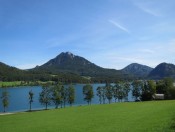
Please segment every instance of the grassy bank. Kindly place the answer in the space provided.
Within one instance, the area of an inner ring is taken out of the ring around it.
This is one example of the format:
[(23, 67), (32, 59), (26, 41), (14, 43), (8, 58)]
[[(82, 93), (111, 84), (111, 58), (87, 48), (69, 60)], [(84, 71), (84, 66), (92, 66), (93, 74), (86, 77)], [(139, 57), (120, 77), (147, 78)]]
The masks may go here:
[(160, 101), (156, 102), (149, 102), (127, 103), (121, 103), (101, 105), (83, 106), (62, 109), (54, 110), (41, 111), (37, 112), (25, 113), (21, 113), (17, 114), (0, 116), (0, 127), (1, 131), (6, 132), (29, 132), (34, 131), (41, 132), (45, 131), (52, 132), (86, 132), (129, 132), (160, 132), (172, 131), (172, 125), (174, 121), (175, 113), (175, 101)]
[(51, 84), (55, 82), (51, 81), (46, 81), (48, 82), (37, 81), (34, 82), (30, 81), (14, 81), (12, 82), (0, 82), (0, 88), (8, 87), (12, 87), (25, 86), (35, 86), (42, 85), (47, 83)]

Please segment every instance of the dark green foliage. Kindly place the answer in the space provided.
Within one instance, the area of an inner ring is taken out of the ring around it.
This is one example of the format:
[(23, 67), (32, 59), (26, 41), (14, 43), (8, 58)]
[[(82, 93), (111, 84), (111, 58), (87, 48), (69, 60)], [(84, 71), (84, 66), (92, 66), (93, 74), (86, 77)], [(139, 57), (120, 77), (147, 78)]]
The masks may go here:
[(48, 105), (52, 104), (51, 103), (52, 96), (51, 95), (51, 87), (48, 86), (50, 85), (44, 85), (46, 86), (42, 86), (42, 90), (39, 97), (39, 102), (43, 105), (45, 105), (45, 109), (47, 110)]
[(97, 87), (96, 91), (97, 89), (97, 96), (99, 97), (99, 101), (101, 105), (102, 103), (105, 104), (106, 96), (106, 87), (104, 86), (101, 86)]
[(166, 95), (165, 96), (165, 99), (175, 99), (175, 86), (173, 85), (174, 81), (172, 78), (165, 78), (165, 79), (157, 81), (156, 84), (156, 92), (162, 94)]
[(61, 91), (62, 85), (56, 84), (58, 85), (54, 85), (52, 88), (52, 97), (51, 98), (55, 105), (56, 110), (61, 103), (62, 101)]
[(99, 87), (101, 86), (97, 87), (96, 91), (97, 89), (97, 96), (99, 97), (99, 101), (101, 105), (102, 104), (102, 100), (104, 95), (103, 88), (104, 87)]
[(65, 105), (67, 100), (67, 95), (68, 93), (67, 88), (65, 88), (62, 84), (61, 89), (61, 100), (62, 98), (61, 104), (61, 108), (63, 104), (65, 109)]
[[(65, 83), (85, 83), (89, 82), (89, 80), (76, 74), (67, 72), (65, 73), (60, 72), (58, 73), (54, 73), (49, 72), (46, 70), (21, 70), (14, 67), (11, 67), (7, 65), (0, 62), (0, 81), (20, 81), (27, 82), (31, 81), (33, 82), (40, 81), (44, 82), (51, 81), (57, 81)], [(21, 83), (21, 85), (26, 85), (26, 82), (25, 84)], [(37, 83), (34, 83), (34, 85), (37, 85)], [(29, 83), (28, 85), (30, 85)]]
[(88, 105), (91, 104), (91, 101), (94, 96), (93, 89), (91, 85), (89, 84), (88, 84), (84, 86), (83, 89), (84, 100), (87, 101)]
[(31, 107), (33, 102), (33, 98), (34, 94), (32, 90), (30, 90), (29, 93), (29, 102), (30, 106), (29, 110), (31, 111)]
[(70, 105), (71, 107), (73, 103), (74, 103), (75, 99), (75, 89), (73, 85), (70, 85), (67, 90), (67, 100)]
[(156, 83), (154, 81), (150, 80), (146, 81), (145, 81), (143, 86), (142, 89), (141, 100), (144, 101), (148, 101), (153, 99), (153, 96), (156, 92)]
[(136, 80), (132, 82), (132, 94), (135, 98), (135, 102), (136, 101), (140, 100), (140, 97), (142, 93), (143, 83), (144, 82)]
[(108, 101), (110, 105), (113, 95), (113, 89), (111, 85), (110, 84), (106, 84), (106, 94), (105, 92), (106, 97), (108, 100)]
[(164, 81), (162, 80), (160, 80), (156, 82), (156, 93), (161, 94), (165, 94), (166, 92), (166, 88), (164, 84)]
[(175, 99), (175, 86), (173, 84), (173, 79), (171, 78), (166, 78), (162, 81), (164, 82), (164, 86), (166, 89), (165, 98), (168, 99)]
[(9, 105), (9, 93), (7, 91), (3, 91), (1, 96), (3, 108), (4, 108), (4, 112), (6, 112), (6, 109)]
[(123, 82), (119, 81), (120, 82), (117, 82), (115, 86), (113, 88), (113, 95), (115, 99), (115, 103), (116, 102), (117, 98), (119, 102), (123, 100), (124, 98), (127, 102), (128, 100), (128, 94), (130, 90), (130, 84), (126, 81), (127, 82)]

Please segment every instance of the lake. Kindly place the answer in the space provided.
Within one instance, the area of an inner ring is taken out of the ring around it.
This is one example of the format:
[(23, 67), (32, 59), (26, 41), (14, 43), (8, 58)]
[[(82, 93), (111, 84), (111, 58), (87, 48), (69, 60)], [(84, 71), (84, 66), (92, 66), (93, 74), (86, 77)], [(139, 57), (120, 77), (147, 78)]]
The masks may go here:
[[(7, 108), (7, 112), (16, 112), (29, 110), (29, 106), (28, 93), (31, 89), (33, 91), (34, 95), (34, 101), (32, 104), (32, 109), (35, 110), (39, 109), (43, 109), (46, 107), (39, 103), (39, 93), (40, 93), (42, 89), (41, 86), (23, 86), (19, 87), (5, 88), (0, 88), (0, 97), (5, 89), (9, 92), (10, 97), (9, 98), (9, 107)], [(83, 87), (86, 84), (76, 84), (74, 85), (75, 89), (75, 103), (73, 104), (74, 106), (87, 105), (87, 102), (82, 99), (84, 98), (82, 93)], [(94, 97), (92, 100), (92, 104), (99, 104), (99, 99), (97, 95), (96, 97), (96, 90), (98, 86), (105, 86), (105, 84), (92, 84), (94, 92)], [(134, 99), (132, 96), (131, 90), (129, 93), (128, 100), (129, 101), (134, 101)], [(4, 111), (3, 110), (2, 103), (2, 99), (0, 102), (0, 112)], [(55, 108), (54, 104), (52, 104), (47, 108)], [(66, 88), (69, 85), (65, 85)], [(114, 99), (111, 101), (114, 102)], [(106, 99), (106, 103), (108, 102)], [(67, 103), (67, 107), (69, 106)]]

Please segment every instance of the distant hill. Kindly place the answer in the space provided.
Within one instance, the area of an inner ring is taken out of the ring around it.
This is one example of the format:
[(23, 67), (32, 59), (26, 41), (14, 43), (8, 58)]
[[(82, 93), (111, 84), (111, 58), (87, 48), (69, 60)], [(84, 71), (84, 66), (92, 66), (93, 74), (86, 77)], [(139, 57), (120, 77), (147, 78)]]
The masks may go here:
[(167, 77), (171, 77), (175, 78), (175, 65), (173, 64), (166, 63), (162, 63), (157, 66), (150, 72), (149, 77), (150, 78), (157, 79), (161, 79)]
[(112, 69), (106, 69), (99, 66), (98, 66), (82, 57), (78, 56), (75, 55), (69, 52), (63, 52), (57, 56), (53, 59), (50, 60), (46, 63), (33, 69), (33, 70), (38, 71), (47, 71), (51, 73), (57, 73), (57, 74), (61, 72), (65, 73), (68, 72), (77, 74), (81, 76), (88, 76), (92, 77), (103, 76), (117, 76), (121, 75), (121, 71), (116, 70)]
[(27, 70), (23, 70), (13, 67), (12, 67), (1, 62), (0, 63), (0, 81), (59, 81), (67, 83), (79, 83), (77, 82), (85, 83), (89, 81), (89, 80), (76, 74), (68, 73), (60, 73), (55, 75), (48, 73), (45, 71), (39, 71)]
[(14, 80), (15, 77), (15, 80), (21, 80), (23, 75), (27, 72), (22, 70), (21, 70), (14, 67), (9, 66), (1, 62), (0, 63), (0, 82), (1, 80), (6, 81), (10, 81)]
[(121, 70), (109, 69), (98, 66), (84, 58), (79, 56), (77, 56), (69, 52), (63, 52), (60, 54), (46, 63), (40, 66), (36, 66), (35, 68), (26, 70), (21, 70), (17, 68), (9, 66), (1, 62), (0, 63), (0, 81), (16, 81), (20, 80), (25, 81), (38, 81), (36, 80), (45, 81), (49, 81), (47, 80), (55, 81), (59, 81), (67, 83), (74, 82), (76, 83), (81, 82), (85, 82), (85, 83), (90, 81), (93, 82), (116, 82), (114, 81), (124, 79), (124, 80), (141, 79), (160, 79), (166, 77), (174, 77), (175, 79), (175, 65), (171, 64), (163, 63), (160, 64), (155, 68), (154, 69), (150, 67), (136, 63), (133, 63), (127, 66)]
[(153, 68), (143, 65), (137, 63), (133, 63), (129, 65), (122, 69), (121, 71), (125, 73), (130, 74), (137, 77), (144, 77), (148, 76), (148, 75), (153, 69)]

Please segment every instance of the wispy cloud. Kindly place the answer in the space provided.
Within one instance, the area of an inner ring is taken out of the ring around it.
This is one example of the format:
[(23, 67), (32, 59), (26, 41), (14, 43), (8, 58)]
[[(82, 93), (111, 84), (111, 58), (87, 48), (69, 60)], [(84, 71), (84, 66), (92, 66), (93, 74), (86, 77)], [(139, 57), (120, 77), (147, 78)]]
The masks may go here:
[(156, 52), (155, 51), (150, 49), (140, 49), (139, 51), (144, 53), (148, 53), (152, 54)]
[(162, 16), (160, 14), (148, 8), (141, 6), (138, 7), (143, 10), (145, 12), (152, 15), (157, 17)]
[(126, 28), (120, 24), (115, 21), (111, 20), (108, 20), (108, 21), (118, 28), (128, 33), (130, 33), (130, 31)]
[(157, 11), (159, 10), (155, 10), (157, 9), (152, 7), (154, 7), (153, 4), (154, 3), (135, 3), (137, 2), (133, 3), (140, 9), (146, 13), (147, 13), (153, 16), (158, 17), (162, 16), (163, 15), (159, 12)]

